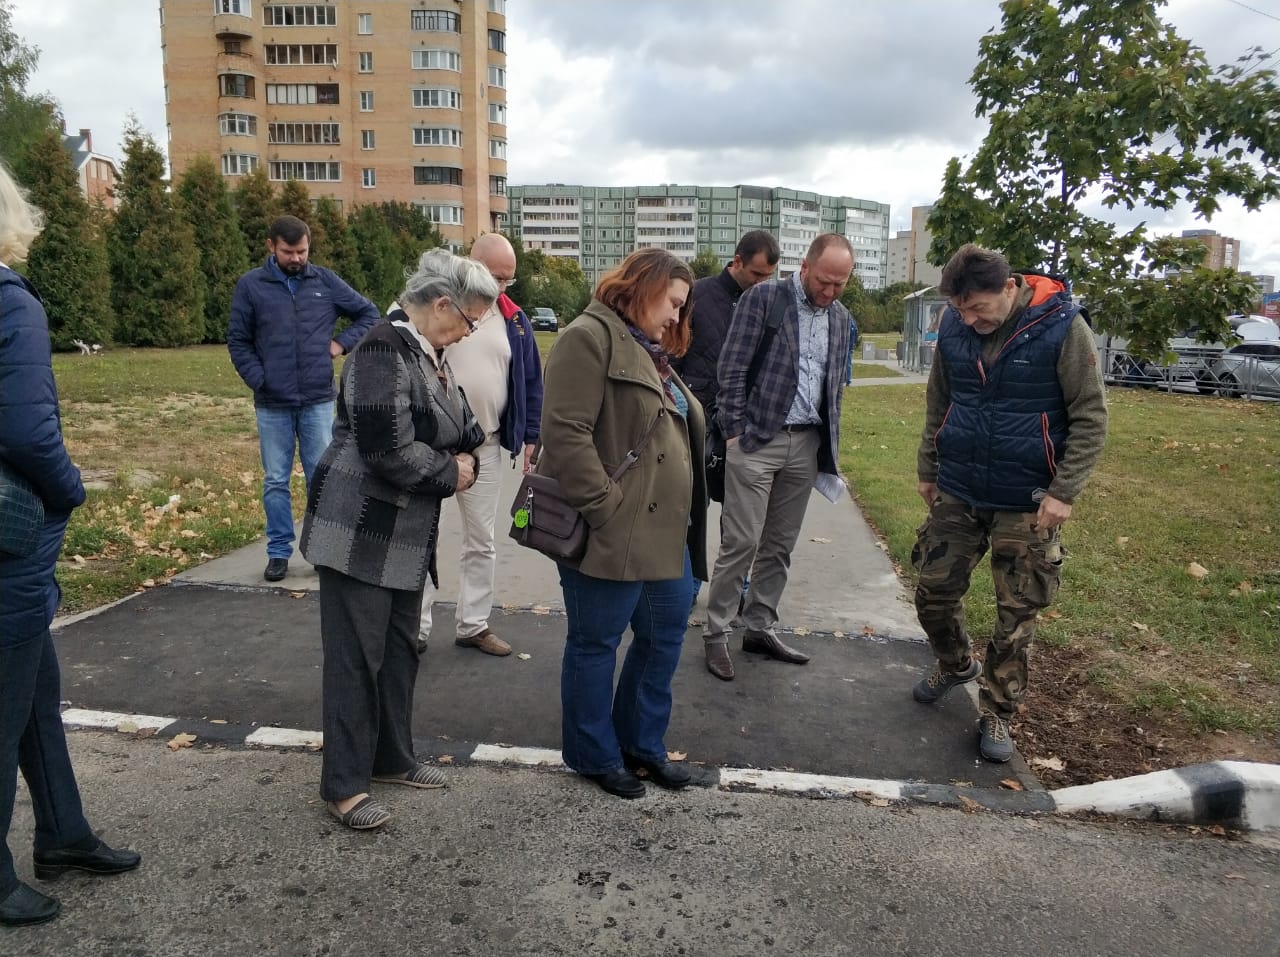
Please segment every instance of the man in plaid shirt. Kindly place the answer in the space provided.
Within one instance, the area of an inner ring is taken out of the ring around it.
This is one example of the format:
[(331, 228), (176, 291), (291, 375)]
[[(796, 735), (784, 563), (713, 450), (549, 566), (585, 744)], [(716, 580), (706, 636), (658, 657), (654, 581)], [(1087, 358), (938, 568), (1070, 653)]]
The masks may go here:
[[(809, 656), (780, 642), (775, 632), (778, 605), (787, 582), (790, 560), (818, 472), (837, 474), (840, 411), (851, 316), (838, 300), (853, 270), (853, 251), (846, 237), (828, 232), (813, 240), (798, 272), (786, 279), (761, 283), (746, 291), (739, 300), (719, 363), (719, 421), (727, 438), (726, 483), (721, 529), (721, 546), (710, 583), (704, 639), (708, 671), (725, 681), (734, 679), (734, 671), (727, 640), (747, 573), (751, 582), (740, 614), (746, 626), (741, 648), (793, 664), (805, 664)], [(765, 334), (772, 305), (777, 296), (787, 297), (776, 334)], [(756, 352), (765, 346), (754, 381), (747, 381)]]

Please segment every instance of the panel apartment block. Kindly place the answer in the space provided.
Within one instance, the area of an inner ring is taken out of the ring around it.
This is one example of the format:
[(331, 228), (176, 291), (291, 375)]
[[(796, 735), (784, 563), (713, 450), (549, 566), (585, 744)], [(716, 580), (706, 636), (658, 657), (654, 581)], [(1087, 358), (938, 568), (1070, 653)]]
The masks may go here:
[(889, 206), (878, 202), (783, 189), (743, 185), (724, 187), (674, 185), (613, 187), (549, 184), (510, 188), (511, 226), (526, 248), (576, 259), (592, 284), (634, 249), (660, 246), (689, 261), (701, 250), (710, 247), (723, 262), (731, 260), (739, 237), (747, 231), (764, 228), (776, 235), (781, 247), (780, 276), (794, 273), (811, 241), (821, 232), (838, 232), (848, 237), (855, 253), (855, 273), (867, 289), (881, 288), (887, 283)]
[(347, 210), (364, 203), (403, 201), (423, 209), (452, 243), (464, 243), (483, 232), (507, 228), (506, 0), (343, 0), (330, 3), (285, 3), (256, 0), (160, 0), (170, 164), (176, 178), (198, 153), (213, 156), (232, 187), (239, 176), (261, 166), (277, 185), (292, 177), (305, 183), (312, 197), (331, 196)]

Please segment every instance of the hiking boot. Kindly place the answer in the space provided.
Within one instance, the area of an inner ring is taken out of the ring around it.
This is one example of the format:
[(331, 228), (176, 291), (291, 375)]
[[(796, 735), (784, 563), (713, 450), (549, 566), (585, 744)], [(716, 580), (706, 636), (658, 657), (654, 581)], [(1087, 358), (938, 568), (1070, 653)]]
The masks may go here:
[(948, 671), (938, 664), (930, 675), (916, 683), (912, 691), (913, 696), (917, 702), (929, 704), (939, 702), (952, 688), (975, 679), (979, 674), (981, 669), (978, 661), (971, 657), (967, 667), (957, 672)]
[(990, 762), (1005, 763), (1012, 758), (1013, 748), (1007, 720), (991, 711), (980, 712), (979, 727), (980, 738), (979, 750), (982, 757)]

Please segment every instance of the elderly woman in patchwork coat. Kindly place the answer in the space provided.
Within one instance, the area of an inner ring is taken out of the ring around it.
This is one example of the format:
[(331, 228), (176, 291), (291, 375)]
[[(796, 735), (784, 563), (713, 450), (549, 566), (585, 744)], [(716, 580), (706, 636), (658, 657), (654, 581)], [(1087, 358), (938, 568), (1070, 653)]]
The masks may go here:
[(441, 771), (417, 762), (412, 751), (411, 716), (418, 664), (416, 640), (424, 581), (436, 583), (435, 558), (441, 499), (469, 487), (475, 480), (476, 458), (471, 453), (485, 438), (442, 356), (446, 346), (466, 336), (497, 297), (498, 286), (483, 265), (438, 249), (425, 253), (398, 300), (399, 308), (367, 333), (343, 367), (333, 441), (317, 465), (309, 495), (300, 550), (318, 568), (324, 662), (322, 683), (324, 748), (320, 791), (330, 813), (351, 828), (379, 828), (391, 817), (387, 809), (368, 794), (370, 780), (422, 788), (443, 787)]

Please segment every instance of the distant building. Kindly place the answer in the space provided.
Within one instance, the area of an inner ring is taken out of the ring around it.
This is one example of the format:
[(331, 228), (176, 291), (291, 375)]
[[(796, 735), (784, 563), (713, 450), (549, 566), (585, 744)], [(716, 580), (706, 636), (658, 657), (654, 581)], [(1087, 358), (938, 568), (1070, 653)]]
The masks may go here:
[(932, 241), (932, 236), (927, 227), (927, 221), (933, 210), (933, 205), (913, 207), (911, 219), (912, 249), (909, 279), (912, 283), (933, 286), (941, 281), (941, 267), (930, 264), (927, 258)]
[(1275, 292), (1275, 277), (1272, 275), (1261, 275), (1249, 273), (1242, 273), (1242, 275), (1250, 279), (1258, 288), (1260, 295), (1267, 295)]
[(897, 232), (888, 242), (888, 261), (886, 277), (886, 285), (892, 285), (910, 282), (913, 244), (913, 233), (909, 230)]
[(845, 234), (855, 251), (855, 274), (866, 289), (880, 289), (886, 284), (889, 206), (869, 200), (829, 196), (787, 189), (742, 185), (722, 187), (679, 185), (604, 187), (557, 184), (511, 186), (509, 192), (511, 227), (525, 248), (577, 260), (591, 285), (635, 248), (661, 247), (688, 261), (702, 249), (710, 247), (725, 264), (730, 261), (740, 235), (753, 229), (766, 229), (777, 237), (782, 250), (778, 273), (784, 277), (797, 270), (810, 243), (821, 231)]
[(356, 205), (396, 201), (408, 202), (427, 215), (454, 246), (507, 226), (507, 141), (506, 0), (379, 0), (372, 2), (285, 3), (272, 0), (160, 0), (159, 8), (168, 126), (168, 154), (174, 177), (180, 176), (197, 154), (211, 155), (232, 186), (240, 176), (262, 166), (277, 188), (290, 178), (304, 182), (312, 198), (331, 197), (348, 211)]
[(1207, 248), (1203, 264), (1206, 268), (1213, 269), (1231, 268), (1238, 269), (1240, 265), (1240, 240), (1223, 236), (1213, 230), (1205, 229), (1182, 230), (1181, 237), (1196, 240)]
[(119, 179), (119, 170), (114, 160), (93, 150), (91, 131), (82, 127), (77, 135), (64, 135), (63, 140), (64, 147), (70, 154), (82, 191), (90, 203), (101, 202), (108, 209), (116, 209), (115, 187)]

